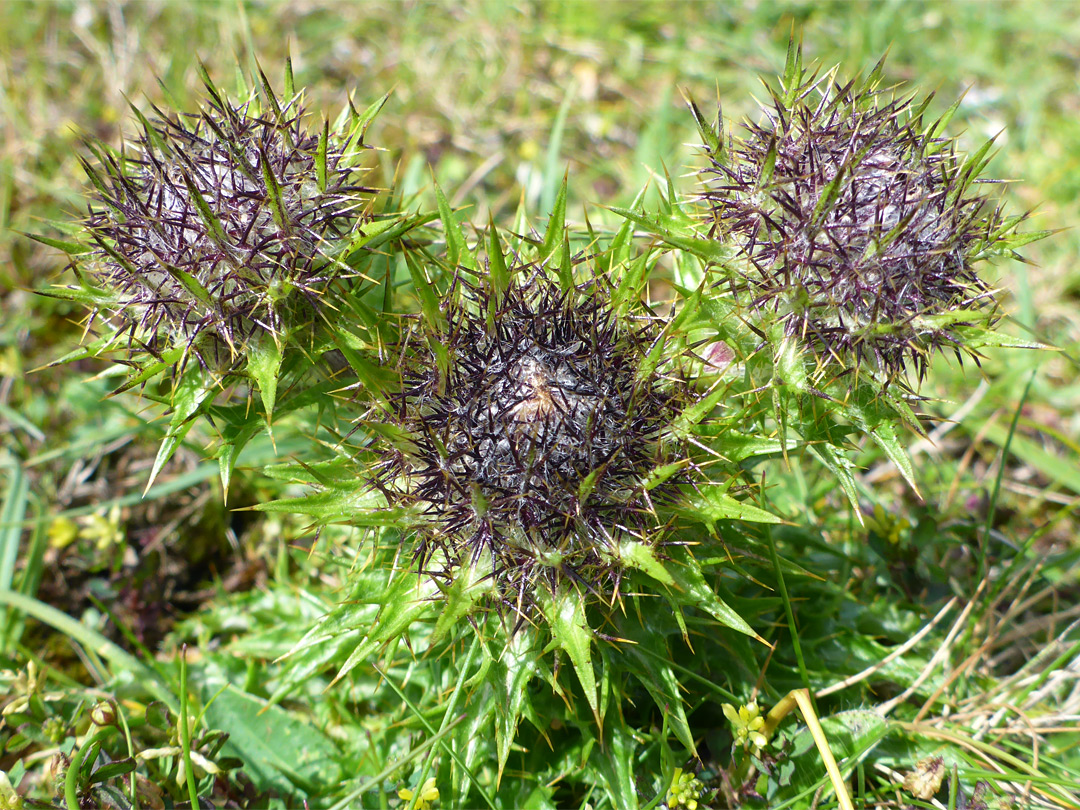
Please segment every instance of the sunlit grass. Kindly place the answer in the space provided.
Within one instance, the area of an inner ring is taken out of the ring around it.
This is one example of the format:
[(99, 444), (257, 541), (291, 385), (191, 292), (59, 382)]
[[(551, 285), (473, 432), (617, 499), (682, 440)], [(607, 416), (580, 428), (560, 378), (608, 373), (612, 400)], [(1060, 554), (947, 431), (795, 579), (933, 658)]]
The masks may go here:
[[(358, 108), (393, 90), (367, 141), (382, 147), (373, 184), (396, 189), (416, 209), (436, 208), (432, 176), (469, 223), (495, 222), (508, 239), (543, 229), (566, 175), (567, 223), (610, 239), (623, 222), (608, 207), (660, 206), (668, 174), (679, 195), (695, 194), (699, 136), (679, 91), (709, 104), (718, 94), (730, 123), (754, 112), (762, 75), (778, 73), (793, 29), (809, 59), (865, 71), (888, 49), (887, 79), (938, 92), (937, 112), (967, 91), (949, 128), (967, 150), (997, 134), (998, 151), (987, 170), (1014, 213), (1035, 209), (1032, 228), (1068, 228), (1078, 216), (1080, 20), (1068, 4), (805, 3), (748, 5), (476, 2), (468, 5), (29, 5), (8, 8), (0, 32), (0, 498), (1, 760), (10, 783), (36, 800), (71, 807), (67, 786), (98, 784), (120, 807), (199, 795), (246, 806), (375, 807), (674, 807), (676, 769), (697, 775), (708, 807), (979, 806), (977, 798), (1034, 807), (1075, 807), (1080, 784), (1076, 696), (1078, 572), (1080, 274), (1080, 235), (1070, 229), (1023, 249), (1030, 264), (1001, 261), (989, 275), (1005, 290), (1003, 331), (1059, 350), (987, 350), (979, 366), (938, 358), (928, 376), (929, 440), (905, 433), (920, 496), (869, 440), (852, 474), (865, 524), (821, 465), (784, 462), (779, 441), (771, 458), (745, 462), (755, 504), (786, 521), (768, 531), (717, 523), (718, 542), (699, 555), (711, 591), (768, 643), (722, 628), (705, 608), (677, 617), (657, 596), (631, 593), (594, 650), (596, 710), (571, 652), (500, 657), (506, 637), (494, 617), (466, 617), (440, 628), (437, 604), (399, 599), (410, 592), (387, 568), (399, 551), (393, 531), (333, 525), (317, 533), (309, 516), (249, 507), (302, 495), (340, 470), (343, 425), (360, 411), (337, 391), (336, 413), (280, 418), (271, 434), (254, 435), (237, 462), (224, 508), (215, 429), (196, 424), (147, 493), (143, 492), (168, 423), (139, 392), (108, 399), (117, 372), (94, 358), (31, 373), (77, 346), (85, 324), (80, 307), (26, 292), (71, 280), (63, 254), (23, 237), (85, 213), (84, 134), (117, 146), (136, 126), (126, 102), (191, 110), (200, 96), (196, 57), (229, 93), (256, 58), (277, 83), (287, 50), (311, 108), (332, 116), (352, 94)], [(724, 708), (793, 706), (799, 689), (808, 693), (759, 749), (730, 723)], [(62, 762), (96, 736), (108, 753), (68, 780)], [(406, 631), (367, 639), (368, 628), (406, 604)], [(111, 700), (118, 724), (91, 726), (89, 711)], [(655, 272), (664, 285), (689, 269), (664, 256)], [(302, 469), (284, 462), (306, 460), (314, 438), (327, 466)], [(829, 778), (819, 741), (825, 739), (838, 770)], [(398, 295), (412, 294), (408, 271), (398, 268)], [(918, 774), (943, 787), (919, 794)], [(128, 755), (144, 779), (127, 781)], [(757, 770), (756, 793), (737, 790)]]

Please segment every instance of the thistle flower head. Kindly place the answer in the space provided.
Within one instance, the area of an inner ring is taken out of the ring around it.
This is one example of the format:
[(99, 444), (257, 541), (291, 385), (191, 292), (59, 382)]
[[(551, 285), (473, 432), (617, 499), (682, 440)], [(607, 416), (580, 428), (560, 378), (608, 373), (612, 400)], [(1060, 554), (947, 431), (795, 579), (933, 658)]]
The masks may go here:
[(154, 352), (175, 345), (194, 347), (204, 362), (221, 366), (255, 333), (281, 334), (310, 319), (323, 290), (337, 272), (332, 259), (338, 241), (360, 221), (368, 189), (361, 185), (352, 158), (324, 128), (320, 136), (305, 129), (299, 96), (281, 103), (270, 95), (262, 110), (256, 97), (234, 106), (207, 80), (208, 102), (199, 113), (169, 116), (160, 112), (153, 123), (142, 117), (142, 135), (128, 142), (120, 156), (100, 150), (100, 169), (85, 163), (96, 190), (86, 228), (96, 247), (85, 264), (95, 282), (116, 294), (112, 308), (126, 327)]
[(931, 352), (945, 347), (964, 348), (952, 330), (956, 325), (992, 319), (993, 295), (972, 266), (999, 245), (1008, 230), (999, 210), (970, 190), (985, 162), (985, 149), (966, 161), (955, 150), (953, 142), (939, 136), (943, 120), (926, 126), (922, 115), (930, 99), (916, 106), (912, 98), (898, 98), (880, 89), (880, 63), (867, 79), (837, 86), (834, 75), (806, 74), (794, 50), (780, 88), (773, 89), (760, 123), (747, 123), (728, 145), (718, 139), (708, 151), (710, 165), (703, 173), (709, 224), (715, 237), (731, 241), (752, 266), (747, 283), (754, 306), (777, 315), (789, 336), (797, 337), (821, 358), (851, 369), (866, 361), (887, 380), (899, 377), (910, 367), (921, 379)]
[(646, 477), (671, 453), (662, 435), (680, 396), (655, 374), (643, 373), (642, 363), (662, 332), (655, 316), (643, 311), (631, 317), (616, 312), (601, 276), (566, 290), (532, 265), (515, 269), (508, 289), (496, 290), (486, 275), (473, 282), (459, 275), (441, 308), (446, 325), (431, 336), (414, 329), (402, 354), (402, 389), (395, 402), (395, 421), (410, 439), (402, 448), (388, 452), (381, 465), (381, 485), (392, 503), (420, 512), (418, 554), (424, 567), (436, 576), (448, 576), (465, 565), (491, 572), (499, 602), (520, 613), (531, 605), (536, 588), (556, 589), (564, 581), (604, 598), (616, 592), (623, 569), (619, 549), (626, 540), (655, 543), (654, 499), (664, 497), (664, 487), (646, 491)]

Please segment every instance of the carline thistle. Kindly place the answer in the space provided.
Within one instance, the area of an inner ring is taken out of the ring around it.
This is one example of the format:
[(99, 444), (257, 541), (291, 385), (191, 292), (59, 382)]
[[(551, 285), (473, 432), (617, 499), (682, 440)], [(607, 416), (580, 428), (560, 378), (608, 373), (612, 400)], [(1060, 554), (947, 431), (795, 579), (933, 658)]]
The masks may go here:
[(497, 604), (525, 617), (539, 587), (553, 591), (572, 583), (603, 603), (615, 597), (625, 568), (619, 549), (629, 538), (655, 547), (662, 534), (655, 507), (675, 493), (677, 477), (655, 489), (645, 486), (652, 470), (678, 457), (683, 449), (664, 432), (686, 395), (677, 372), (642, 374), (642, 362), (663, 336), (661, 320), (641, 306), (634, 314), (615, 311), (606, 277), (596, 276), (566, 289), (535, 265), (514, 267), (506, 290), (494, 289), (490, 276), (457, 274), (442, 304), (442, 328), (418, 322), (402, 343), (400, 391), (393, 401), (393, 423), (408, 438), (383, 455), (376, 480), (391, 505), (409, 507), (415, 515), (416, 553), (422, 569), (437, 579), (449, 580), (464, 566), (482, 570), (493, 581)]
[(112, 301), (98, 306), (133, 338), (132, 345), (156, 355), (174, 346), (195, 354), (205, 367), (226, 368), (243, 356), (248, 341), (266, 334), (279, 341), (312, 324), (327, 286), (343, 271), (334, 257), (363, 218), (374, 189), (362, 185), (354, 156), (363, 144), (341, 144), (325, 125), (321, 133), (307, 131), (299, 95), (281, 103), (271, 96), (261, 111), (257, 96), (235, 106), (204, 77), (209, 100), (199, 113), (168, 116), (157, 109), (153, 123), (139, 113), (143, 131), (117, 154), (102, 147), (95, 148), (99, 165), (83, 162), (96, 190), (85, 227), (94, 249), (76, 263), (76, 270), (86, 269), (94, 282), (112, 294)]
[(901, 98), (880, 88), (881, 62), (867, 78), (839, 85), (834, 74), (806, 73), (797, 51), (782, 82), (762, 109), (761, 122), (749, 122), (725, 142), (722, 131), (705, 152), (710, 165), (702, 173), (705, 219), (711, 237), (731, 242), (747, 263), (748, 273), (734, 283), (753, 309), (781, 321), (784, 333), (801, 341), (822, 363), (832, 364), (841, 373), (867, 365), (887, 383), (912, 372), (921, 381), (934, 350), (967, 351), (957, 327), (994, 322), (996, 303), (991, 287), (976, 273), (975, 264), (992, 254), (1009, 253), (1009, 238), (1023, 217), (1004, 219), (1001, 209), (971, 190), (986, 162), (989, 144), (967, 160), (956, 151), (954, 141), (940, 136), (946, 120), (924, 121), (930, 97), (917, 104), (914, 97)]

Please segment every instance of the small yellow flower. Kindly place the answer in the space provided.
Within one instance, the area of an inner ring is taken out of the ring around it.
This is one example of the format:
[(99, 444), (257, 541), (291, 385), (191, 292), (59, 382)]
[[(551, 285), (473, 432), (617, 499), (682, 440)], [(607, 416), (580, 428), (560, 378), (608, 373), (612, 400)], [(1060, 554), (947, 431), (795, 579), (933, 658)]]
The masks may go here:
[(79, 532), (80, 537), (94, 542), (98, 550), (104, 551), (114, 546), (122, 545), (125, 541), (125, 535), (121, 522), (121, 510), (119, 505), (113, 505), (107, 514), (95, 513), (83, 517), (80, 521), (82, 527)]
[(869, 520), (870, 528), (889, 543), (893, 545), (899, 544), (902, 538), (902, 533), (911, 527), (911, 522), (899, 515), (894, 515), (883, 508), (880, 504), (875, 504), (873, 516)]
[[(430, 777), (423, 784), (420, 790), (415, 806), (417, 810), (428, 810), (433, 803), (439, 799), (440, 794), (434, 777)], [(398, 791), (398, 797), (406, 802), (410, 801), (413, 797), (414, 793), (411, 789), (403, 788)]]
[(765, 724), (765, 720), (761, 715), (755, 700), (737, 710), (730, 704), (724, 704), (722, 708), (725, 716), (731, 723), (736, 743), (747, 748), (752, 747), (759, 750), (765, 747), (769, 741), (761, 731)]
[(665, 801), (669, 809), (684, 807), (688, 810), (698, 810), (699, 805), (698, 800), (703, 790), (704, 786), (693, 773), (686, 773), (680, 768), (676, 768), (673, 775), (671, 786), (668, 791)]
[(50, 547), (58, 549), (64, 549), (77, 539), (79, 531), (76, 523), (68, 518), (64, 517), (57, 517), (50, 524), (48, 529), (47, 536)]

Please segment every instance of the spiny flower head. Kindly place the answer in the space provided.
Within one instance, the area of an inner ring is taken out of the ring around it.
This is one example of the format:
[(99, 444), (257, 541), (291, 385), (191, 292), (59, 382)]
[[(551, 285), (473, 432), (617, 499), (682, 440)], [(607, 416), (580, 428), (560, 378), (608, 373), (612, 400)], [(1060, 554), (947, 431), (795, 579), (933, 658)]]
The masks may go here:
[(226, 100), (204, 75), (209, 100), (199, 113), (168, 116), (157, 109), (153, 123), (139, 114), (143, 130), (118, 156), (99, 149), (100, 169), (84, 163), (97, 191), (86, 226), (95, 248), (83, 265), (97, 283), (116, 294), (111, 308), (128, 330), (154, 352), (176, 345), (195, 349), (203, 363), (218, 367), (231, 360), (254, 334), (269, 333), (274, 339), (311, 320), (324, 289), (339, 271), (332, 258), (362, 217), (370, 189), (361, 185), (353, 157), (357, 144), (340, 144), (325, 125), (320, 135), (307, 131), (299, 95), (281, 103), (266, 88), (261, 106), (257, 95), (237, 106)]
[(825, 362), (834, 360), (849, 369), (868, 361), (887, 380), (900, 377), (909, 365), (921, 379), (933, 349), (964, 348), (953, 329), (956, 325), (993, 320), (992, 290), (977, 274), (973, 265), (990, 253), (999, 252), (1006, 235), (1021, 218), (1006, 222), (998, 209), (970, 190), (986, 161), (987, 147), (966, 161), (956, 152), (953, 141), (939, 137), (944, 120), (925, 126), (924, 113), (930, 98), (915, 106), (913, 98), (898, 98), (880, 89), (881, 64), (864, 80), (837, 86), (833, 72), (822, 77), (804, 72), (799, 52), (793, 49), (780, 88), (772, 89), (760, 123), (749, 123), (726, 145), (719, 137), (707, 148), (710, 165), (703, 174), (711, 235), (732, 242), (752, 266), (746, 283), (755, 308), (779, 316), (786, 334), (798, 338)]
[(672, 450), (663, 433), (678, 404), (680, 385), (643, 370), (643, 362), (662, 336), (658, 318), (644, 309), (631, 316), (615, 311), (603, 276), (567, 288), (550, 279), (541, 268), (525, 265), (513, 270), (508, 288), (495, 290), (489, 277), (457, 277), (441, 308), (444, 324), (432, 334), (418, 327), (410, 334), (402, 354), (402, 387), (395, 403), (395, 421), (409, 441), (386, 455), (381, 465), (380, 484), (392, 504), (411, 508), (421, 516), (416, 529), (421, 566), (437, 577), (452, 577), (455, 570), (469, 566), (491, 572), (498, 602), (524, 616), (538, 588), (558, 589), (561, 583), (576, 585), (604, 600), (616, 594), (624, 568), (619, 551), (628, 539), (654, 545), (658, 532), (654, 504), (670, 490), (646, 488), (646, 480), (657, 465), (671, 460)]

